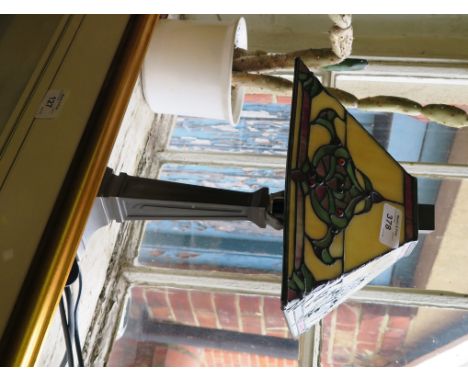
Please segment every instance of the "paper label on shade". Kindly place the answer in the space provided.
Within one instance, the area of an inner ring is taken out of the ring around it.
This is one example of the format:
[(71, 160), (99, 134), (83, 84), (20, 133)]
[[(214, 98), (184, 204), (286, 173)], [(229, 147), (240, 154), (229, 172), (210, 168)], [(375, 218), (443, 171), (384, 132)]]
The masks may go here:
[(384, 205), (382, 218), (381, 223), (380, 235), (379, 239), (381, 243), (391, 248), (396, 248), (399, 246), (399, 242), (401, 225), (401, 213), (399, 209), (392, 206), (392, 205), (385, 203)]
[(60, 89), (50, 89), (46, 94), (41, 103), (36, 113), (35, 118), (46, 119), (52, 119), (57, 117), (63, 105), (65, 96), (65, 91)]

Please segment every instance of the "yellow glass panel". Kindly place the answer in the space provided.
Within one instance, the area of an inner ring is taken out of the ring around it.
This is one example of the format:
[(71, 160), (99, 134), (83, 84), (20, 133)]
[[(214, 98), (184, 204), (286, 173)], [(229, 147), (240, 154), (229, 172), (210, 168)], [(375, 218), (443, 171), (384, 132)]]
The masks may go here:
[(294, 141), (292, 147), (291, 168), (297, 168), (297, 160), (300, 134), (299, 133), (301, 118), (302, 92), (302, 87), (298, 85), (297, 98), (296, 113), (294, 131), (293, 138), (294, 136)]
[(310, 119), (311, 121), (317, 118), (318, 114), (325, 109), (330, 109), (335, 110), (340, 118), (344, 119), (345, 114), (345, 110), (343, 106), (334, 98), (329, 95), (324, 91), (313, 98), (312, 102)]
[(336, 133), (340, 140), (343, 144), (346, 142), (346, 125), (344, 121), (338, 118), (335, 118), (334, 123)]
[(307, 267), (311, 272), (315, 280), (319, 281), (330, 280), (335, 278), (339, 276), (342, 272), (342, 261), (338, 260), (334, 263), (330, 265), (326, 265), (318, 259), (313, 250), (312, 246), (308, 240), (305, 240), (304, 257), (304, 262)]
[(290, 193), (289, 214), (289, 218), (288, 222), (289, 226), (288, 248), (288, 277), (292, 277), (291, 276), (294, 270), (294, 261), (295, 253), (294, 249), (295, 237), (295, 231), (296, 221), (295, 217), (296, 209), (296, 186), (294, 182), (290, 180)]
[(364, 179), (362, 175), (359, 171), (357, 171), (355, 172), (356, 178), (357, 180), (362, 189), (365, 189), (365, 184)]
[(366, 206), (365, 200), (363, 200), (359, 202), (356, 206), (354, 210), (354, 214), (357, 214), (363, 211), (365, 207), (365, 204)]
[(380, 147), (376, 143), (352, 117), (348, 115), (347, 134), (347, 145), (356, 167), (366, 175), (371, 180), (374, 189), (386, 199), (401, 203), (404, 203), (403, 186), (403, 175), (401, 167)]
[(331, 245), (330, 246), (329, 251), (331, 256), (335, 258), (340, 258), (343, 256), (343, 252), (344, 244), (343, 246), (344, 234), (345, 231), (341, 231), (340, 233), (335, 236)]
[(381, 243), (379, 239), (384, 204), (387, 203), (400, 210), (401, 214), (400, 244), (404, 243), (404, 233), (405, 229), (404, 222), (404, 211), (402, 206), (394, 203), (382, 202), (373, 205), (370, 211), (364, 214), (353, 217), (346, 230), (345, 244), (344, 271), (347, 272), (368, 262), (374, 258), (392, 249)]
[(324, 127), (320, 125), (312, 125), (310, 131), (309, 143), (308, 150), (308, 157), (311, 161), (317, 149), (323, 145), (329, 144), (331, 140), (331, 136), (328, 130)]
[(327, 225), (323, 221), (319, 219), (312, 207), (312, 205), (309, 197), (306, 197), (305, 204), (305, 231), (308, 236), (314, 239), (320, 239), (324, 237), (327, 232)]

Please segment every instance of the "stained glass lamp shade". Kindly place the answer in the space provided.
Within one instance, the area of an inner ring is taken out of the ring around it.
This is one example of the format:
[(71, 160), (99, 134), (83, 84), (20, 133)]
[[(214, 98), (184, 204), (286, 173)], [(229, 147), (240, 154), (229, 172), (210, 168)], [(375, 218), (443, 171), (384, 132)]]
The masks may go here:
[(336, 99), (329, 94), (301, 60), (296, 59), (284, 205), (284, 258), (282, 296), (283, 309), (293, 335), (297, 336), (309, 328), (342, 301), (410, 251), (416, 242), (418, 233), (416, 187), (416, 179), (409, 175), (377, 142)]

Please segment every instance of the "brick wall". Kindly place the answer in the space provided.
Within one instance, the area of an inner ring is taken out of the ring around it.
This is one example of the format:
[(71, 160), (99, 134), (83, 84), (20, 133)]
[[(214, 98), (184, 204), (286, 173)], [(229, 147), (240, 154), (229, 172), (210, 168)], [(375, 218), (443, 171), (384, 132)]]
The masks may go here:
[(275, 297), (246, 295), (167, 288), (163, 289), (154, 289), (132, 288), (132, 297), (136, 302), (139, 298), (148, 308), (151, 318), (160, 321), (175, 322), (186, 325), (217, 329), (231, 330), (239, 332), (273, 336), (286, 338), (290, 336), (280, 305), (279, 298)]
[(268, 94), (246, 94), (244, 98), (244, 102), (247, 103), (253, 103), (260, 104), (264, 103), (267, 104), (274, 103), (287, 104), (291, 104), (292, 100), (292, 96), (280, 96)]
[[(283, 338), (291, 338), (281, 309), (279, 298), (274, 297), (234, 294), (170, 288), (152, 289), (134, 286), (131, 290), (131, 298), (127, 317), (128, 325), (144, 320), (144, 309), (152, 321), (169, 322), (191, 326), (225, 330)], [(209, 348), (149, 342), (142, 338), (134, 338), (125, 333), (114, 344), (108, 363), (109, 366), (297, 366), (297, 360), (279, 358), (257, 354)]]
[(415, 312), (415, 308), (407, 308), (368, 304), (352, 304), (344, 303), (324, 318), (323, 325), (321, 359), (322, 366), (381, 366), (392, 365), (397, 366), (398, 361), (403, 354), (403, 347), (408, 329)]
[[(128, 320), (142, 320), (142, 308), (147, 309), (152, 320), (162, 321), (216, 329), (220, 329), (285, 338), (290, 336), (281, 311), (278, 298), (258, 296), (176, 289), (158, 289), (132, 288), (131, 295), (132, 302), (128, 314)], [(399, 360), (404, 354), (404, 343), (415, 309), (368, 304), (344, 303), (324, 318), (323, 325), (321, 359), (321, 366), (373, 366), (398, 365)], [(170, 345), (145, 341), (144, 338), (136, 339), (123, 335), (115, 344), (108, 363), (109, 366), (297, 366), (297, 361), (266, 356), (211, 348), (205, 348), (183, 345)]]

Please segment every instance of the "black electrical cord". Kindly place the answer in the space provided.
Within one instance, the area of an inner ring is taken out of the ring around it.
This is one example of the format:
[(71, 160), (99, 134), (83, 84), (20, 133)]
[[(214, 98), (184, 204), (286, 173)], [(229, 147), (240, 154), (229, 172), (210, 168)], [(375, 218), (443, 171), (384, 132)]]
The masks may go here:
[(60, 367), (65, 367), (67, 365), (68, 359), (68, 351), (65, 351), (65, 353), (63, 357), (61, 362), (60, 363)]
[[(72, 344), (74, 344), (75, 323), (73, 300), (71, 290), (71, 286), (66, 286), (65, 288), (66, 306), (68, 321), (68, 328), (69, 336), (71, 340)], [(72, 354), (74, 354), (74, 352), (72, 349)]]
[(64, 334), (66, 347), (66, 354), (68, 361), (69, 366), (74, 366), (73, 354), (73, 350), (71, 340), (65, 309), (64, 305), (63, 296), (60, 301), (60, 307), (59, 305), (62, 324), (62, 326)]
[[(65, 336), (66, 348), (66, 352), (60, 364), (61, 368), (67, 364), (70, 366), (74, 366), (74, 357), (72, 343), (73, 342), (75, 346), (77, 361), (78, 359), (78, 366), (83, 367), (84, 365), (78, 327), (78, 307), (82, 292), (82, 284), (83, 284), (81, 272), (78, 263), (75, 258), (75, 262), (67, 284), (64, 290), (67, 308), (67, 314), (65, 314), (65, 309), (63, 296), (61, 300), (61, 307), (62, 324)], [(78, 293), (75, 303), (73, 300), (71, 286), (78, 278)]]
[(79, 302), (81, 297), (82, 289), (82, 276), (80, 270), (78, 266), (78, 293), (77, 298), (75, 304), (74, 310), (75, 332), (74, 331), (75, 346), (78, 362), (78, 366), (83, 367), (84, 365), (81, 344), (79, 335), (78, 324), (78, 318), (77, 320), (78, 314), (78, 310)]

